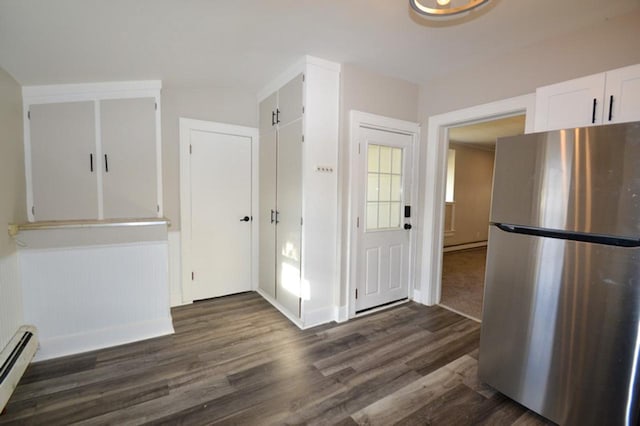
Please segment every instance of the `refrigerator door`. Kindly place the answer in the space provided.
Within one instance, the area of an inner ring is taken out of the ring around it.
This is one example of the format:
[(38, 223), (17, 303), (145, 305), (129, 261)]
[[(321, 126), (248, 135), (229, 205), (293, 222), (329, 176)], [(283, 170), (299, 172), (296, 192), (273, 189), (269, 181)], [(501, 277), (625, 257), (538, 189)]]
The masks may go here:
[(640, 375), (638, 369), (638, 353), (640, 342), (640, 248), (627, 248), (505, 232), (492, 225), (490, 230), (479, 362), (479, 375), (482, 380), (513, 399), (557, 423), (565, 425), (635, 425), (639, 421), (637, 396), (640, 391)]
[(549, 132), (499, 139), (497, 143), (491, 216), (491, 222), (558, 230), (640, 239), (640, 122)]

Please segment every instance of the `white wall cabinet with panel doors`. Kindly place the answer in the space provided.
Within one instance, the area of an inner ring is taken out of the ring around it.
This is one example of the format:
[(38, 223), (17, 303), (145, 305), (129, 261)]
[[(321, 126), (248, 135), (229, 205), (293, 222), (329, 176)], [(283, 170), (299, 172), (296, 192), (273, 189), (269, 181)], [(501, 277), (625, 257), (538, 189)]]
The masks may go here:
[(337, 163), (338, 159), (339, 81), (340, 65), (308, 56), (288, 70), (260, 93), (259, 98), (259, 236), (259, 292), (299, 326), (304, 328), (335, 320), (334, 296), (338, 290), (338, 210)]
[(536, 94), (535, 131), (544, 131), (595, 125), (619, 123), (640, 120), (640, 64), (639, 64), (538, 88)]
[(57, 221), (87, 219), (113, 219), (162, 217), (160, 106), (160, 81), (138, 82), (105, 83), (49, 86), (32, 86), (23, 88), (26, 180), (29, 221)]

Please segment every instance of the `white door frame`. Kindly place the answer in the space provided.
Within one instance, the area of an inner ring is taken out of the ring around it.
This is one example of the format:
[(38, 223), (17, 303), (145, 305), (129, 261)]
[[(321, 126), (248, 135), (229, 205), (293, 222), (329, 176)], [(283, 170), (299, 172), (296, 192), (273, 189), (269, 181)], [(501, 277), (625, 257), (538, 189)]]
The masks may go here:
[[(359, 186), (360, 178), (360, 161), (358, 152), (360, 137), (360, 131), (362, 127), (373, 129), (403, 133), (412, 137), (412, 163), (411, 167), (412, 181), (411, 197), (412, 203), (412, 221), (415, 231), (417, 219), (416, 215), (418, 203), (418, 168), (420, 129), (419, 123), (412, 122), (351, 110), (349, 136), (350, 146), (349, 195), (348, 217), (351, 224), (348, 232), (347, 251), (346, 292), (345, 296), (348, 319), (355, 317), (355, 292), (357, 276), (357, 267), (359, 236), (356, 223), (359, 212), (360, 198), (363, 189)], [(410, 238), (410, 247), (408, 279), (408, 294), (410, 299), (414, 297), (415, 273), (416, 232), (412, 231)], [(373, 309), (367, 313), (374, 313), (377, 309)]]
[(441, 278), (444, 230), (444, 219), (447, 155), (449, 144), (448, 131), (450, 127), (472, 124), (526, 113), (525, 133), (532, 133), (534, 127), (535, 93), (525, 95), (463, 109), (429, 117), (428, 125), (424, 188), (423, 216), (422, 225), (423, 232), (422, 239), (421, 273), (420, 291), (422, 298), (421, 303), (431, 305), (439, 303), (441, 296)]
[[(191, 283), (191, 257), (189, 240), (191, 240), (191, 179), (189, 155), (190, 157), (190, 131), (196, 130), (230, 135), (247, 137), (251, 139), (251, 215), (257, 219), (258, 215), (258, 175), (257, 171), (258, 163), (258, 129), (254, 128), (180, 117), (179, 121), (180, 141), (180, 189), (181, 237), (182, 303), (193, 303)], [(251, 228), (251, 288), (255, 291), (258, 286), (258, 267), (257, 263), (258, 255), (258, 220), (253, 220)]]

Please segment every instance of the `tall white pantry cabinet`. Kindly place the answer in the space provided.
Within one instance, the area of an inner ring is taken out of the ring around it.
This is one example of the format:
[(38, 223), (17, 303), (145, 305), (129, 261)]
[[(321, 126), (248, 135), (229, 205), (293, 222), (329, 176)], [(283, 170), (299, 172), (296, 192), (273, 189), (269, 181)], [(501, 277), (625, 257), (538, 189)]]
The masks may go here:
[(23, 96), (27, 197), (29, 221), (49, 221), (141, 218), (162, 217), (160, 118), (160, 81), (155, 81), (123, 82), (23, 87)]
[(260, 133), (259, 152), (259, 292), (300, 327), (305, 328), (333, 320), (335, 316), (334, 300), (338, 279), (338, 187), (337, 166), (338, 162), (340, 65), (308, 56), (283, 74), (259, 94), (259, 129)]

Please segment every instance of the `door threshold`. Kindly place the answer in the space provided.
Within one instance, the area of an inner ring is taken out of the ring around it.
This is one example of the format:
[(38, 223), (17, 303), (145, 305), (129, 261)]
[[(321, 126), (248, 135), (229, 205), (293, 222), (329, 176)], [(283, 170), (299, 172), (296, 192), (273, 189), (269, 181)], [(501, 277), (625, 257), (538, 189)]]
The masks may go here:
[(407, 296), (407, 298), (400, 299), (395, 301), (385, 303), (385, 304), (375, 306), (375, 307), (368, 308), (355, 312), (355, 315), (351, 318), (356, 318), (381, 311), (407, 303), (411, 300)]
[(455, 309), (441, 303), (436, 306), (438, 306), (445, 309), (462, 316), (479, 323), (483, 322), (479, 319), (468, 314), (467, 314)]

